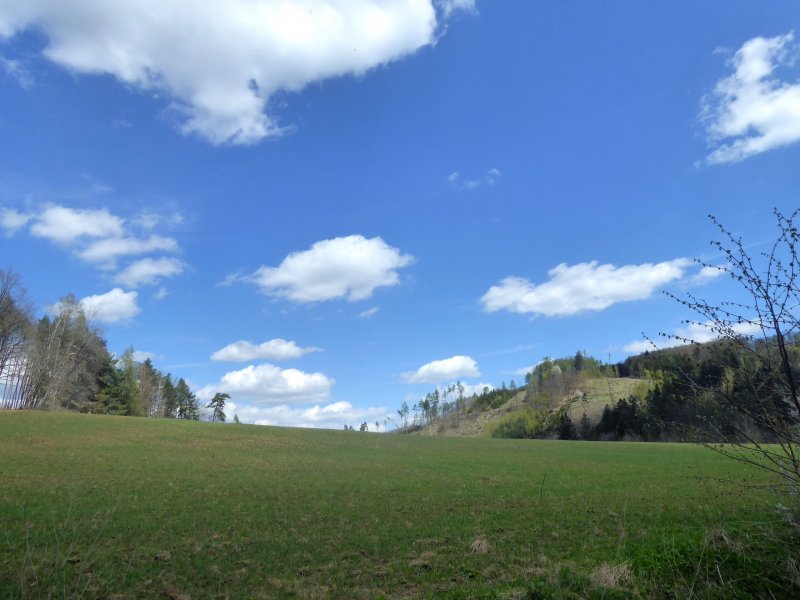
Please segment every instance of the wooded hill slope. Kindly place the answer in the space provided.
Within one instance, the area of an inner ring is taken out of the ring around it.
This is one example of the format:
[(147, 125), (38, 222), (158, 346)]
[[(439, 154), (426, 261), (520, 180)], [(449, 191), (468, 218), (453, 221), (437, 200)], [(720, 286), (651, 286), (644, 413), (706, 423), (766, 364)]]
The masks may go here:
[[(785, 399), (760, 393), (774, 374), (757, 362), (750, 362), (739, 346), (717, 341), (643, 353), (616, 364), (605, 364), (578, 351), (574, 357), (544, 360), (526, 376), (524, 386), (489, 390), (460, 402), (441, 402), (441, 395), (431, 394), (414, 406), (414, 417), (407, 431), (430, 435), (605, 440), (672, 441), (713, 441), (731, 436), (731, 431), (744, 431), (762, 441), (770, 441), (770, 429), (762, 427), (757, 415), (765, 413), (778, 414), (784, 419), (797, 421), (798, 417)], [(795, 344), (788, 346), (793, 370), (800, 367), (800, 352)]]

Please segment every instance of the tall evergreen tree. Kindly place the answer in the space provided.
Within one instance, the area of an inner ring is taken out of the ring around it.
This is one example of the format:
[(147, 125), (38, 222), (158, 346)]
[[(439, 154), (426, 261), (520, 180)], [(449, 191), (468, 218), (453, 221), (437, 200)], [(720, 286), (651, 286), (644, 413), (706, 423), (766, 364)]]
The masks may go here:
[(180, 378), (175, 387), (177, 408), (178, 418), (188, 420), (199, 420), (199, 408), (196, 396), (192, 393), (184, 379)]
[(167, 372), (163, 382), (163, 390), (162, 392), (164, 400), (164, 418), (177, 418), (178, 414), (178, 404), (176, 388), (172, 382), (171, 374)]

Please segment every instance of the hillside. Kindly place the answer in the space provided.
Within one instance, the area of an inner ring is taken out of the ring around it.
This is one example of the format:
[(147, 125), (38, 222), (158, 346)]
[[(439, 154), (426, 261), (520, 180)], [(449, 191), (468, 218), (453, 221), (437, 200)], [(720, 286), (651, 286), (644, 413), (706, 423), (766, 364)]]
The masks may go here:
[(769, 490), (753, 486), (745, 495), (732, 481), (767, 484), (767, 475), (693, 445), (461, 439), (296, 429), (50, 412), (0, 411), (0, 524), (0, 586), (4, 598), (286, 598), (579, 598), (792, 597), (786, 552), (794, 546), (774, 507), (780, 499)]
[[(614, 406), (618, 400), (627, 398), (637, 390), (646, 385), (646, 380), (630, 377), (601, 377), (586, 377), (578, 385), (567, 392), (548, 400), (546, 408), (556, 410), (565, 406), (570, 417), (576, 424), (585, 412), (594, 425), (598, 422), (605, 406)], [(438, 435), (448, 437), (489, 437), (497, 423), (529, 408), (545, 408), (544, 405), (526, 399), (526, 389), (521, 389), (499, 407), (486, 410), (474, 409), (462, 415), (447, 415), (438, 419), (415, 432), (416, 435)]]

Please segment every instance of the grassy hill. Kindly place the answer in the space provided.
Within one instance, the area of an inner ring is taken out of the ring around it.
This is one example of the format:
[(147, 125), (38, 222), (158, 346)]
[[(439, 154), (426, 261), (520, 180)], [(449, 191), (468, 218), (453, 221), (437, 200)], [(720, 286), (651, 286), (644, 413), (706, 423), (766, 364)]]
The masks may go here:
[(731, 481), (764, 484), (765, 475), (693, 445), (448, 438), (291, 429), (56, 413), (0, 412), (0, 589), (4, 598), (453, 598), (792, 597), (800, 588), (791, 588), (790, 533), (774, 507), (781, 499), (765, 488), (743, 489)]

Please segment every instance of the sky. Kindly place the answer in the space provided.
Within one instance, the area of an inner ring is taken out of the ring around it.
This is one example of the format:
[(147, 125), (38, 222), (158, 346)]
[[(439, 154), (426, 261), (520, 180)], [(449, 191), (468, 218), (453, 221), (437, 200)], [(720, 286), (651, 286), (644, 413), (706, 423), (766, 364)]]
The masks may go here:
[(202, 401), (221, 391), (231, 395), (226, 412), (250, 423), (339, 428), (378, 421), (382, 430), (400, 405), (459, 380), (471, 391), (524, 379), (524, 374), (545, 357), (572, 356), (578, 349), (604, 361), (617, 361), (646, 348), (642, 335), (698, 333), (681, 322), (693, 316), (662, 292), (690, 293), (715, 301), (738, 298), (733, 282), (696, 263), (721, 264), (709, 242), (720, 237), (707, 215), (712, 214), (757, 254), (775, 238), (774, 208), (789, 214), (800, 205), (800, 4), (793, 1), (711, 0), (700, 2), (473, 0), (235, 0), (199, 3), (188, 0), (0, 0), (0, 267), (18, 271), (40, 316), (68, 292), (77, 297), (116, 355), (131, 347), (161, 370), (186, 379)]

